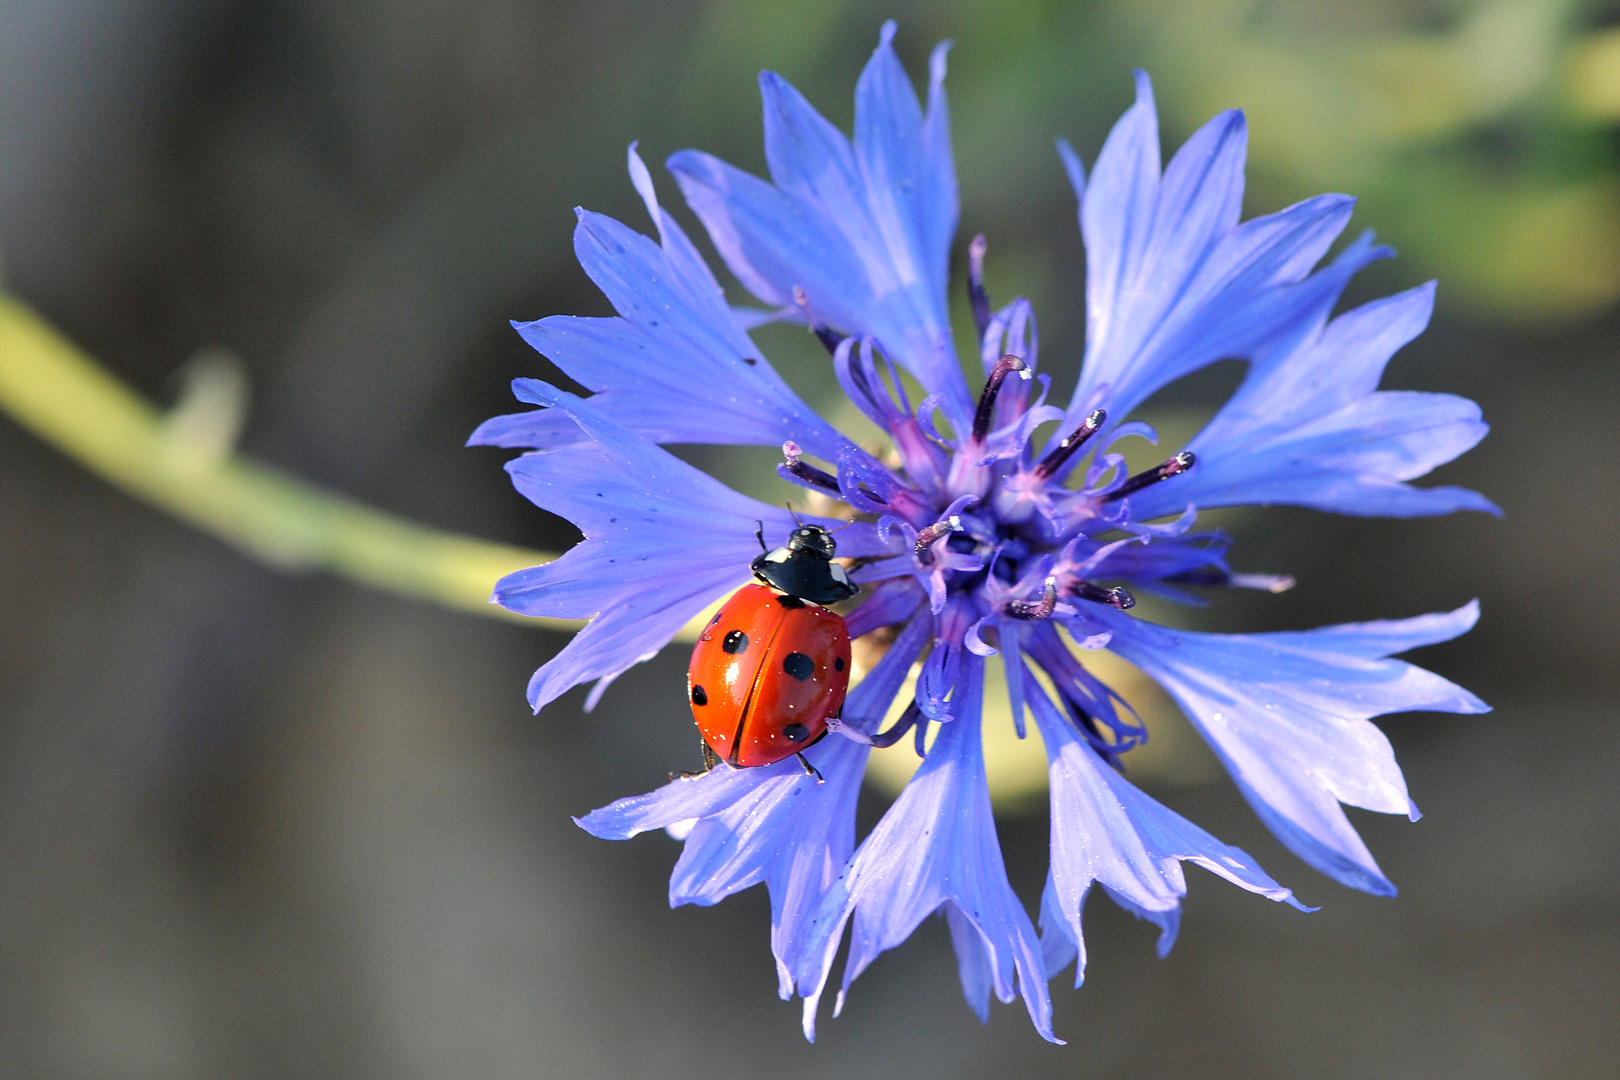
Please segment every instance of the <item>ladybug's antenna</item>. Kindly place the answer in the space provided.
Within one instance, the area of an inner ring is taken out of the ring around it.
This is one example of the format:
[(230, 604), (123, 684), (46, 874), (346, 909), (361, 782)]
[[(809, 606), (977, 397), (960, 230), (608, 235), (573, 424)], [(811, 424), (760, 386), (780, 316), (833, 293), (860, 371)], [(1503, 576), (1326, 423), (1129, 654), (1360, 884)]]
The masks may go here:
[(785, 502), (785, 506), (795, 522), (800, 528), (805, 524), (793, 508), (790, 502)]
[(848, 521), (834, 529), (828, 530), (829, 535), (835, 534), (844, 530), (856, 523), (855, 521)]

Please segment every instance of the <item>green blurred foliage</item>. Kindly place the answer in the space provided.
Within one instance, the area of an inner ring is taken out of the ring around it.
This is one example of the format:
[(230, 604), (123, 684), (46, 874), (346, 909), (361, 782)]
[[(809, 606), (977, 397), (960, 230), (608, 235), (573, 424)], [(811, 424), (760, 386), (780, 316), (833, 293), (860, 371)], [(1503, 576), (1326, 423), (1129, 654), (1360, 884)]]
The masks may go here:
[(1396, 5), (1208, 0), (1168, 12), (1159, 4), (1131, 5), (1131, 19), (1151, 35), (1169, 115), (1187, 125), (1217, 108), (1242, 105), (1252, 121), (1251, 175), (1256, 194), (1281, 201), (1329, 188), (1358, 194), (1362, 221), (1372, 223), (1426, 274), (1442, 278), (1451, 298), (1509, 320), (1563, 320), (1608, 306), (1620, 292), (1620, 200), (1609, 123), (1591, 84), (1620, 77), (1620, 67), (1592, 58), (1607, 38), (1584, 31), (1573, 5), (1559, 0), (1514, 0)]

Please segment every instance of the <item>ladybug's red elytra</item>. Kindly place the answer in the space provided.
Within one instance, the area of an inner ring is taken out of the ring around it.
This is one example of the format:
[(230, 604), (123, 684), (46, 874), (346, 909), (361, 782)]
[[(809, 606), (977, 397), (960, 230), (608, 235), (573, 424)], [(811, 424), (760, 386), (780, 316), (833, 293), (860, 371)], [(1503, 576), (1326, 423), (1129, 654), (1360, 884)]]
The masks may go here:
[[(850, 639), (844, 618), (824, 606), (853, 596), (859, 591), (833, 557), (836, 549), (832, 536), (818, 525), (799, 525), (783, 547), (766, 551), (761, 530), (757, 532), (763, 553), (750, 564), (758, 583), (746, 585), (730, 598), (702, 632), (689, 666), (688, 695), (703, 742), (704, 761), (710, 769), (722, 759), (736, 768), (768, 765), (800, 752), (827, 734), (829, 719), (838, 716), (847, 691), (850, 672)], [(801, 757), (808, 773), (815, 770)]]

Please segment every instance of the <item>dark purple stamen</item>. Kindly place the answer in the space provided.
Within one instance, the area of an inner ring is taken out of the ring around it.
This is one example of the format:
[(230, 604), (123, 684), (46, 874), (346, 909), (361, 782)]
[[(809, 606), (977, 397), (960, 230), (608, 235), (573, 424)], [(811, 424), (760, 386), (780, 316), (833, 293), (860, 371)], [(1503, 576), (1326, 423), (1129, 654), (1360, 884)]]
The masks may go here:
[(822, 490), (836, 497), (841, 497), (840, 491), (836, 477), (801, 460), (802, 450), (796, 443), (790, 440), (782, 444), (782, 451), (786, 461), (780, 468), (804, 485)]
[(1080, 598), (1114, 607), (1120, 610), (1127, 610), (1135, 606), (1135, 598), (1123, 588), (1104, 588), (1088, 581), (1080, 581), (1072, 586), (1073, 593)]
[(968, 246), (969, 269), (967, 286), (970, 305), (981, 346), (988, 331), (991, 320), (991, 304), (983, 280), (984, 259), (987, 249), (987, 243), (983, 233), (975, 236)]
[(830, 354), (835, 353), (838, 346), (846, 336), (815, 320), (810, 313), (807, 293), (802, 287), (795, 285), (792, 292), (794, 302), (804, 315), (812, 331)]
[(814, 325), (812, 330), (829, 354), (835, 353), (840, 343), (844, 340), (846, 336), (823, 325)]
[(1107, 417), (1105, 410), (1098, 409), (1090, 413), (1083, 423), (1061, 441), (1035, 468), (1036, 475), (1042, 479), (1048, 479), (1054, 474), (1101, 428)]
[(1118, 488), (1103, 497), (1104, 503), (1117, 500), (1158, 482), (1184, 473), (1196, 463), (1196, 455), (1189, 451), (1183, 451), (1160, 465), (1130, 477)]
[(871, 735), (871, 745), (875, 748), (886, 748), (895, 744), (916, 724), (921, 715), (920, 708), (913, 702), (888, 731)]
[(1044, 583), (1042, 599), (1037, 602), (1015, 600), (1008, 603), (1005, 608), (1005, 613), (1012, 618), (1023, 620), (1042, 620), (1050, 618), (1055, 609), (1057, 596), (1055, 579), (1049, 576)]
[(953, 515), (948, 518), (934, 523), (921, 530), (918, 534), (914, 549), (916, 560), (923, 565), (931, 565), (934, 561), (934, 554), (931, 549), (933, 544), (940, 538), (952, 532), (960, 531), (962, 527), (960, 516)]
[(972, 430), (973, 441), (982, 445), (987, 437), (993, 421), (995, 404), (1002, 384), (1009, 373), (1016, 371), (1026, 380), (1031, 376), (1021, 358), (1009, 354), (1001, 358), (992, 369), (978, 403)]

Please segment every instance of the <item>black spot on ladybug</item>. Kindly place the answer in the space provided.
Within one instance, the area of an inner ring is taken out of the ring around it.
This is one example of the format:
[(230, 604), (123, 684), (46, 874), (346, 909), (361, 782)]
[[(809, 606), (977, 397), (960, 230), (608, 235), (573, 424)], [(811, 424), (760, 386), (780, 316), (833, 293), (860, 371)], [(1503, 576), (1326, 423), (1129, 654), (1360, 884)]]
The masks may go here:
[(806, 654), (793, 651), (783, 660), (783, 670), (790, 676), (799, 681), (805, 681), (813, 675), (816, 667), (814, 660)]
[(783, 594), (776, 597), (777, 602), (786, 609), (793, 610), (799, 609), (806, 606), (804, 601), (797, 597), (791, 595)]
[(739, 630), (732, 630), (725, 637), (722, 644), (723, 651), (729, 654), (735, 654), (743, 652), (747, 649), (749, 642), (747, 635)]
[(708, 700), (705, 689), (700, 685), (695, 685), (691, 691), (691, 697), (693, 704), (700, 706), (706, 705)]
[(787, 740), (794, 743), (802, 742), (809, 736), (809, 730), (806, 725), (798, 723), (791, 723), (784, 727), (782, 733)]
[(835, 671), (842, 672), (845, 666), (845, 663), (842, 657), (835, 658), (834, 667)]

